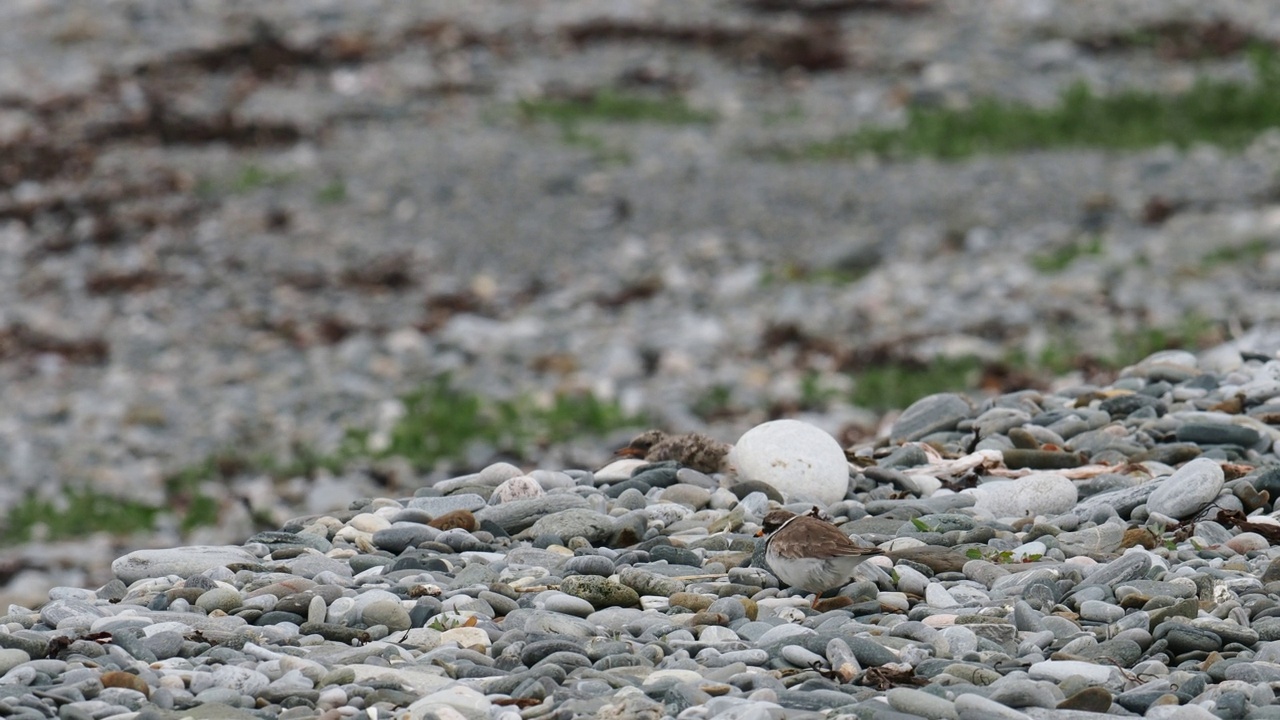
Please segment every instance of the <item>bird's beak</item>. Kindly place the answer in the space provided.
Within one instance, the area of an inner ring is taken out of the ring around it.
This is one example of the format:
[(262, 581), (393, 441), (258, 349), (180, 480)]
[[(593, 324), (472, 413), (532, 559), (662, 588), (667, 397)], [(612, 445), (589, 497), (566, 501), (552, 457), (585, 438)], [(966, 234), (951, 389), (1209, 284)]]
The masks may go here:
[(615, 457), (643, 459), (645, 453), (629, 445), (618, 449), (614, 453)]
[(765, 536), (765, 532), (762, 528), (755, 533), (755, 537), (760, 538), (758, 537), (763, 537)]

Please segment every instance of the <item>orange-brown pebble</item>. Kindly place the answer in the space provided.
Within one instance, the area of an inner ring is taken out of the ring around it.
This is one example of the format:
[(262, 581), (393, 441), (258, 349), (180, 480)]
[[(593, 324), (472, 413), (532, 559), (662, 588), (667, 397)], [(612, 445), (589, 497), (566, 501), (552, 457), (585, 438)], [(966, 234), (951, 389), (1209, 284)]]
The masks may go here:
[(109, 671), (101, 675), (100, 680), (104, 687), (111, 687), (131, 689), (142, 693), (145, 697), (149, 698), (150, 692), (150, 688), (146, 682), (137, 675), (128, 672), (120, 671)]
[(472, 532), (478, 529), (479, 523), (473, 514), (469, 511), (460, 509), (439, 516), (429, 521), (428, 525), (441, 530), (461, 529)]

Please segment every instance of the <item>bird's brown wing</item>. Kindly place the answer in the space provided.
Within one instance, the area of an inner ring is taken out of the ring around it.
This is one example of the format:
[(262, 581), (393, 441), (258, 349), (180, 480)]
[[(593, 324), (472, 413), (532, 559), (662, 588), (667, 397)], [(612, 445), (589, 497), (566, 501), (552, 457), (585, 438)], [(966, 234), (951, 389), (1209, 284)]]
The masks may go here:
[[(840, 557), (865, 556), (883, 554), (883, 550), (876, 547), (865, 547), (860, 545), (834, 525), (806, 516), (797, 518), (792, 523), (796, 532), (793, 541), (787, 544), (796, 550), (795, 556), (799, 556), (802, 547), (804, 556), (820, 559)], [(793, 528), (789, 525), (784, 532)], [(792, 553), (780, 553), (788, 556)]]

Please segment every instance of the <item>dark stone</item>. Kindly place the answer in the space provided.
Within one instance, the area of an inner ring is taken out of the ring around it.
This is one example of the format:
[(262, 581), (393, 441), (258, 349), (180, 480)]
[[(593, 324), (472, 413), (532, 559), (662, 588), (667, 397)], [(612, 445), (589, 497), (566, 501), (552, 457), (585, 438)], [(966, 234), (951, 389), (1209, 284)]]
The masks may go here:
[[(660, 545), (654, 547), (650, 552), (651, 561), (665, 560), (670, 563), (700, 567), (703, 561), (694, 551), (670, 545)], [(611, 573), (604, 573), (606, 576)]]
[(763, 492), (767, 498), (781, 504), (785, 502), (784, 498), (778, 490), (769, 484), (760, 481), (752, 480), (736, 483), (728, 488), (738, 499), (743, 499), (753, 492)]
[(1202, 445), (1238, 445), (1244, 447), (1249, 447), (1257, 443), (1261, 437), (1258, 431), (1248, 427), (1221, 423), (1206, 423), (1190, 422), (1179, 427), (1176, 433), (1176, 439), (1181, 442), (1195, 443)]
[(1084, 464), (1085, 460), (1080, 454), (1060, 451), (1033, 450), (1019, 449), (1007, 449), (1002, 452), (1005, 465), (1012, 469), (1027, 468), (1040, 470), (1063, 469), (1079, 467)]
[(277, 610), (274, 610), (263, 613), (253, 624), (260, 627), (288, 622), (297, 625), (302, 625), (305, 621), (305, 617), (299, 614)]
[(1155, 397), (1145, 394), (1130, 394), (1112, 397), (1102, 401), (1099, 405), (1099, 409), (1106, 412), (1113, 418), (1122, 418), (1142, 408), (1151, 408), (1155, 410), (1157, 416), (1163, 416), (1167, 410), (1166, 404)]
[(1112, 695), (1102, 687), (1089, 687), (1074, 694), (1057, 705), (1057, 709), (1074, 710), (1097, 713), (1106, 713), (1112, 705)]

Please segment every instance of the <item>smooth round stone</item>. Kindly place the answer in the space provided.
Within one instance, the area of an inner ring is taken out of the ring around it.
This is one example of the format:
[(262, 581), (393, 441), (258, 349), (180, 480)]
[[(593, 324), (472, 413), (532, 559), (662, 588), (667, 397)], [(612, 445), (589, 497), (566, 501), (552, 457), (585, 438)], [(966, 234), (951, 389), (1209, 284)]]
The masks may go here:
[(530, 472), (529, 476), (538, 482), (543, 489), (548, 491), (560, 489), (571, 488), (579, 484), (573, 477), (565, 472), (541, 469), (537, 469)]
[(398, 554), (411, 547), (415, 547), (421, 543), (434, 539), (439, 535), (440, 531), (425, 524), (409, 522), (396, 522), (387, 528), (373, 533), (372, 541), (375, 546), (388, 552)]
[(546, 494), (546, 490), (533, 476), (521, 475), (505, 480), (496, 487), (490, 497), (489, 504), (495, 505), (514, 501), (541, 497)]
[(665, 561), (674, 565), (686, 565), (694, 567), (701, 567), (702, 559), (697, 553), (687, 549), (670, 545), (659, 545), (649, 550), (651, 561)]
[(672, 503), (655, 503), (646, 507), (642, 513), (650, 520), (661, 522), (666, 526), (689, 518), (693, 513), (691, 509), (683, 505)]
[(1075, 507), (1079, 494), (1074, 483), (1066, 477), (1052, 473), (1035, 473), (1013, 480), (999, 480), (984, 483), (976, 488), (963, 491), (976, 497), (974, 511), (995, 518), (1019, 518), (1037, 515), (1053, 515), (1063, 513)]
[(637, 607), (640, 601), (639, 594), (632, 588), (604, 577), (592, 576), (571, 576), (564, 579), (560, 586), (561, 592), (584, 599), (597, 609), (612, 607)]
[(1094, 600), (1087, 600), (1080, 604), (1079, 614), (1082, 619), (1108, 623), (1116, 621), (1125, 616), (1125, 609), (1104, 601)]
[(904, 564), (898, 564), (894, 569), (898, 577), (897, 587), (901, 592), (922, 596), (931, 581), (928, 577), (919, 571)]
[(670, 606), (687, 608), (696, 612), (706, 610), (717, 600), (716, 596), (705, 594), (681, 591), (675, 593), (670, 596)]
[(1113, 553), (1120, 548), (1124, 540), (1126, 527), (1118, 522), (1110, 522), (1093, 527), (1065, 533), (1060, 533), (1056, 538), (1058, 545), (1068, 557), (1080, 555), (1091, 556)]
[(441, 643), (454, 643), (463, 648), (488, 648), (491, 643), (488, 633), (479, 627), (456, 627), (442, 632), (439, 639)]
[(945, 642), (948, 652), (947, 656), (954, 658), (962, 658), (969, 653), (977, 651), (978, 645), (978, 636), (970, 629), (963, 626), (950, 626), (941, 629), (938, 633), (938, 637)]
[(462, 510), (476, 512), (485, 507), (487, 503), (483, 496), (473, 493), (465, 493), (441, 497), (416, 497), (410, 500), (407, 506), (411, 509), (421, 511), (431, 518), (439, 517)]
[(1088, 662), (1068, 660), (1047, 660), (1034, 663), (1028, 669), (1028, 673), (1032, 679), (1041, 679), (1061, 682), (1072, 676), (1080, 676), (1094, 684), (1103, 684), (1108, 682), (1112, 676), (1113, 668)]
[(898, 687), (889, 689), (886, 695), (889, 705), (900, 712), (923, 717), (953, 720), (957, 720), (958, 716), (954, 703), (944, 698), (917, 689)]
[(627, 488), (619, 494), (614, 502), (614, 506), (620, 508), (633, 511), (642, 509), (646, 507), (647, 501), (644, 494), (638, 489), (633, 488)]
[(1038, 558), (1044, 556), (1048, 551), (1046, 544), (1038, 541), (1034, 541), (1018, 546), (1012, 550), (1012, 560), (1015, 562), (1027, 561), (1033, 558)]
[(242, 606), (243, 600), (240, 592), (231, 588), (217, 587), (201, 594), (195, 601), (196, 606), (208, 613), (218, 610), (229, 613)]
[(899, 658), (894, 652), (874, 640), (865, 637), (856, 636), (847, 638), (848, 646), (856, 659), (863, 667), (878, 666), (898, 662)]
[(1170, 625), (1163, 637), (1171, 651), (1180, 654), (1186, 652), (1199, 651), (1208, 652), (1222, 649), (1222, 638), (1211, 631), (1196, 627), (1180, 625)]
[(1057, 705), (1057, 709), (1064, 710), (1073, 710), (1096, 713), (1104, 713), (1109, 710), (1113, 701), (1113, 696), (1104, 688), (1095, 686), (1086, 688), (1070, 696)]
[(532, 537), (545, 534), (554, 535), (567, 540), (580, 536), (593, 544), (598, 544), (608, 539), (614, 531), (614, 521), (610, 517), (585, 508), (572, 508), (549, 514), (536, 520), (526, 534)]
[(717, 600), (710, 605), (707, 609), (708, 612), (722, 615), (728, 618), (729, 622), (733, 622), (744, 618), (748, 614), (742, 600), (738, 597), (726, 597)]
[(1180, 519), (1193, 515), (1216, 498), (1225, 484), (1225, 477), (1221, 466), (1218, 462), (1208, 458), (1198, 458), (1189, 462), (1166, 478), (1154, 481), (1157, 485), (1147, 500), (1147, 507), (1152, 512)]
[(12, 648), (0, 649), (0, 677), (14, 668), (30, 661), (31, 657), (28, 653), (20, 649)]
[(799, 668), (815, 668), (826, 667), (827, 663), (826, 659), (822, 656), (798, 645), (786, 645), (781, 648), (780, 654), (783, 660)]
[(1270, 547), (1270, 542), (1260, 534), (1252, 532), (1243, 532), (1226, 541), (1226, 545), (1238, 553), (1244, 554), (1251, 552), (1265, 550)]
[(962, 604), (954, 598), (950, 592), (939, 583), (932, 582), (926, 587), (925, 594), (925, 600), (928, 605), (933, 608), (946, 609), (958, 607)]
[(360, 513), (353, 517), (347, 524), (350, 527), (365, 533), (372, 533), (390, 527), (390, 521), (382, 516), (371, 513)]
[(233, 665), (221, 665), (214, 669), (210, 675), (209, 681), (213, 687), (234, 691), (239, 695), (246, 695), (255, 696), (270, 684), (270, 680), (268, 676), (256, 670)]
[(789, 500), (815, 501), (828, 505), (843, 500), (849, 488), (849, 466), (843, 450), (833, 437), (818, 427), (796, 420), (784, 419), (764, 423), (749, 430), (741, 436), (730, 451), (728, 460), (743, 480), (768, 483)]
[(1145, 578), (1152, 565), (1151, 555), (1144, 551), (1132, 549), (1123, 556), (1104, 565), (1100, 565), (1094, 570), (1086, 575), (1086, 582), (1090, 585), (1104, 585), (1114, 587), (1118, 584)]
[[(492, 522), (508, 533), (522, 532), (531, 526), (539, 519), (556, 512), (574, 508), (585, 508), (590, 504), (587, 499), (570, 493), (556, 492), (542, 497), (511, 501), (503, 504), (484, 507), (475, 513), (477, 519), (483, 522)], [(533, 536), (542, 533), (534, 531)]]
[(700, 660), (708, 667), (724, 667), (737, 663), (742, 663), (749, 666), (764, 666), (770, 659), (769, 652), (756, 648), (725, 652), (719, 655), (710, 656), (704, 661)]
[(362, 622), (369, 626), (378, 625), (384, 625), (392, 631), (401, 631), (409, 629), (412, 625), (408, 610), (398, 601), (386, 600), (379, 600), (365, 606), (361, 614)]
[(548, 595), (543, 601), (544, 610), (585, 618), (594, 612), (596, 608), (586, 599), (561, 592)]
[[(683, 582), (643, 569), (634, 567), (622, 568), (618, 574), (622, 584), (635, 590), (638, 594), (669, 597), (678, 592), (683, 591), (685, 587)], [(697, 568), (693, 568), (689, 574), (698, 572)], [(659, 565), (649, 567), (667, 567)]]
[(1177, 441), (1204, 445), (1238, 445), (1244, 447), (1254, 446), (1262, 437), (1256, 429), (1239, 425), (1208, 422), (1187, 422), (1178, 428), (1176, 435)]
[(971, 416), (972, 408), (968, 401), (959, 395), (951, 393), (941, 393), (924, 397), (911, 404), (894, 423), (890, 436), (891, 442), (897, 444), (915, 441), (938, 432), (952, 430), (963, 420)]
[(565, 575), (593, 575), (607, 577), (614, 573), (614, 562), (608, 558), (600, 555), (583, 555), (566, 559), (561, 572)]
[(716, 490), (719, 486), (719, 482), (716, 478), (694, 469), (686, 467), (682, 467), (677, 470), (675, 481), (678, 484), (697, 487), (712, 491)]
[(140, 580), (171, 575), (186, 577), (200, 574), (212, 569), (236, 565), (256, 566), (260, 558), (239, 547), (231, 546), (190, 546), (170, 549), (147, 549), (134, 551), (115, 560), (111, 565), (113, 574), (124, 583), (131, 584)]
[(711, 494), (709, 489), (689, 484), (681, 484), (677, 483), (662, 490), (658, 497), (660, 502), (680, 504), (697, 510), (706, 506), (710, 502)]

